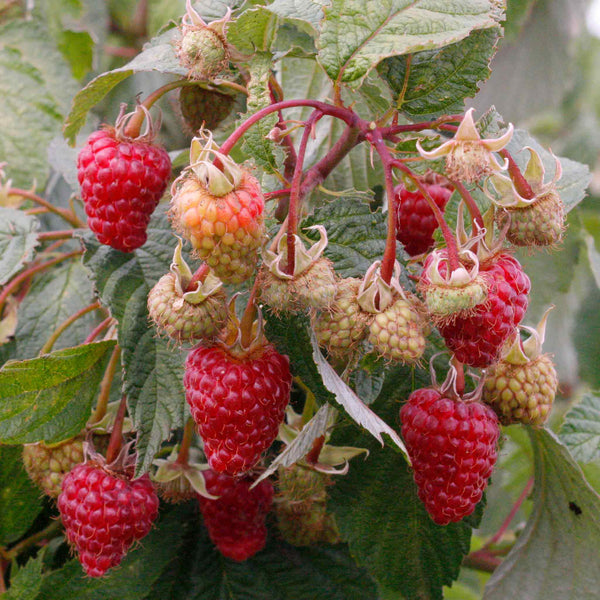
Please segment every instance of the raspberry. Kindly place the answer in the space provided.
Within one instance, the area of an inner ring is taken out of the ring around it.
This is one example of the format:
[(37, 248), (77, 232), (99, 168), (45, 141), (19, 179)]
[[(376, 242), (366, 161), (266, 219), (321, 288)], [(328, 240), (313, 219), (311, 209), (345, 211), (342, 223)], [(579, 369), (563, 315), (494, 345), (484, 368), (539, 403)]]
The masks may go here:
[(159, 331), (180, 343), (184, 341), (192, 342), (210, 339), (218, 335), (226, 322), (227, 314), (226, 296), (223, 290), (219, 289), (209, 295), (194, 303), (188, 300), (177, 288), (176, 274), (168, 273), (161, 278), (149, 293), (148, 300), (149, 315)]
[(265, 547), (267, 533), (265, 521), (273, 500), (273, 486), (268, 480), (263, 480), (255, 488), (249, 489), (253, 482), (250, 478), (237, 479), (211, 470), (203, 471), (205, 479), (207, 491), (219, 499), (213, 500), (198, 495), (200, 509), (210, 537), (222, 554), (226, 557), (239, 562), (245, 561)]
[(196, 86), (185, 86), (180, 89), (179, 96), (179, 104), (183, 118), (187, 126), (194, 135), (203, 127), (210, 129), (216, 129), (221, 122), (229, 115), (233, 108), (235, 101), (234, 97), (226, 94)]
[(132, 480), (123, 475), (119, 475), (92, 461), (78, 465), (63, 479), (62, 492), (58, 498), (58, 506), (69, 543), (75, 547), (84, 570), (91, 577), (100, 577), (109, 569), (118, 565), (134, 541), (139, 540), (148, 534), (158, 514), (158, 500), (148, 475)]
[(283, 420), (285, 409), (289, 401), (292, 378), (287, 357), (280, 354), (270, 344), (265, 344), (247, 356), (237, 357), (223, 347), (199, 347), (191, 351), (187, 357), (184, 379), (186, 398), (205, 445), (204, 449), (210, 466), (216, 471), (234, 475), (245, 473), (259, 461), (262, 452), (270, 446), (277, 435), (279, 426)]
[(296, 546), (307, 546), (319, 543), (338, 543), (340, 538), (334, 516), (326, 511), (327, 495), (326, 486), (330, 483), (328, 477), (316, 471), (297, 465), (287, 468), (279, 467), (279, 488), (280, 496), (275, 504), (278, 526), (283, 538), (289, 543)]
[(354, 278), (345, 278), (338, 283), (338, 290), (330, 311), (318, 313), (313, 319), (313, 325), (319, 344), (325, 347), (331, 355), (342, 358), (347, 355), (366, 335), (366, 328), (371, 316), (362, 310), (358, 302), (357, 297), (361, 281)]
[[(406, 251), (410, 256), (415, 256), (426, 252), (432, 248), (434, 243), (433, 234), (437, 228), (438, 224), (433, 212), (422, 194), (419, 190), (412, 192), (406, 189), (402, 184), (395, 188), (395, 198), (397, 205), (396, 219), (397, 233), (396, 238), (403, 244)], [(443, 212), (446, 205), (452, 193), (449, 189), (436, 184), (424, 184), (423, 185), (439, 208)]]
[(460, 362), (475, 367), (485, 368), (498, 360), (501, 349), (522, 319), (527, 309), (530, 282), (517, 259), (507, 254), (499, 254), (486, 263), (480, 265), (480, 274), (487, 287), (487, 299), (473, 308), (466, 316), (458, 316), (449, 322), (438, 327), (449, 348)]
[(373, 346), (376, 353), (387, 360), (399, 361), (403, 363), (414, 363), (420, 359), (423, 354), (426, 343), (423, 331), (423, 320), (421, 316), (409, 302), (402, 297), (398, 297), (387, 309), (376, 314), (369, 327), (369, 336), (368, 340)]
[(264, 238), (264, 225), (263, 220), (264, 200), (258, 181), (246, 171), (242, 171), (239, 184), (231, 191), (220, 196), (212, 194), (193, 173), (184, 178), (173, 198), (171, 213), (175, 228), (190, 241), (198, 256), (208, 264), (219, 278), (228, 283), (241, 283), (253, 274), (258, 260), (258, 252)]
[(558, 378), (551, 359), (548, 355), (544, 354), (525, 364), (512, 364), (504, 359), (488, 369), (485, 375), (485, 386), (483, 392), (483, 400), (492, 406), (499, 418), (502, 424), (507, 425), (514, 423), (521, 423), (533, 425), (542, 425), (546, 420), (552, 407), (558, 384)]
[(70, 472), (74, 466), (84, 461), (83, 443), (82, 438), (78, 437), (58, 444), (50, 446), (40, 442), (33, 444), (26, 444), (23, 448), (23, 463), (29, 476), (43, 491), (46, 495), (55, 498), (60, 494), (62, 482), (66, 474)]
[(552, 190), (535, 199), (531, 204), (521, 207), (507, 207), (497, 212), (496, 218), (499, 228), (507, 227), (506, 239), (516, 246), (549, 246), (560, 243), (564, 229), (565, 212), (563, 203), (558, 194)]
[(125, 138), (111, 126), (90, 135), (77, 160), (78, 178), (88, 220), (88, 225), (101, 243), (125, 252), (130, 252), (145, 244), (147, 237), (146, 230), (151, 216), (165, 190), (171, 171), (171, 162), (166, 151), (141, 137), (137, 140)]
[(489, 407), (478, 402), (464, 402), (446, 397), (434, 388), (425, 388), (414, 391), (400, 411), (401, 430), (412, 464), (419, 497), (433, 520), (441, 525), (459, 521), (473, 512), (483, 493), (497, 458), (496, 444), (499, 436), (499, 428), (496, 416)]
[(191, 28), (184, 32), (180, 41), (177, 46), (177, 54), (180, 62), (188, 71), (188, 76), (192, 79), (211, 79), (221, 74), (227, 67), (230, 56), (226, 40), (221, 33), (208, 27), (200, 27), (198, 28)]

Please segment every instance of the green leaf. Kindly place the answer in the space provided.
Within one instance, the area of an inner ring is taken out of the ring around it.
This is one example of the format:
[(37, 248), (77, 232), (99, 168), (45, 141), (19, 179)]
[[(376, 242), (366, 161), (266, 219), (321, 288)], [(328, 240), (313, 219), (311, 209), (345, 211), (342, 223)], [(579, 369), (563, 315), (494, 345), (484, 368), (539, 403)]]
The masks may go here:
[(138, 431), (137, 451), (138, 455), (138, 474), (147, 471), (162, 442), (170, 437), (172, 429), (183, 425), (183, 420), (187, 410), (183, 385), (183, 373), (184, 353), (176, 349), (163, 338), (158, 336), (148, 317), (147, 298), (149, 291), (160, 277), (168, 272), (177, 240), (173, 234), (164, 211), (159, 209), (152, 219), (148, 232), (148, 242), (134, 252), (125, 254), (99, 243), (89, 231), (84, 238), (85, 249), (84, 262), (91, 272), (102, 301), (110, 308), (112, 316), (119, 320), (118, 338), (122, 351), (122, 360), (124, 368), (124, 391), (127, 395), (130, 414)]
[(116, 342), (109, 340), (60, 350), (34, 359), (8, 362), (0, 370), (0, 441), (9, 444), (17, 444), (41, 441), (56, 443), (78, 434), (87, 422), (109, 357)]
[(470, 2), (451, 0), (441, 3), (431, 0), (387, 0), (375, 3), (369, 0), (333, 0), (330, 7), (325, 8), (325, 18), (318, 43), (320, 63), (333, 81), (359, 87), (366, 74), (384, 58), (438, 48), (462, 40), (474, 30), (497, 26), (498, 14), (492, 3), (486, 0), (474, 0)]
[[(339, 202), (334, 201), (315, 210), (313, 214), (302, 223), (302, 227), (307, 227), (319, 224), (326, 227), (328, 235), (328, 245), (324, 254), (333, 262), (336, 272), (342, 277), (361, 277), (375, 260), (380, 259), (384, 252), (386, 237), (386, 216), (379, 211), (373, 213), (365, 202), (351, 201), (342, 197)], [(318, 237), (317, 231), (304, 231), (307, 238), (317, 241)]]
[(175, 53), (174, 40), (179, 34), (178, 29), (172, 29), (155, 38), (145, 45), (144, 50), (124, 66), (102, 74), (92, 80), (81, 90), (75, 95), (70, 112), (66, 120), (63, 130), (64, 136), (72, 145), (75, 141), (75, 137), (83, 126), (88, 112), (99, 102), (119, 83), (134, 73), (143, 72), (155, 72), (183, 77), (187, 76), (187, 70), (180, 65)]
[(534, 507), (525, 529), (517, 539), (511, 551), (486, 585), (484, 600), (505, 600), (509, 598), (525, 598), (534, 600), (548, 598), (591, 600), (596, 598), (600, 583), (600, 498), (586, 482), (580, 469), (564, 446), (553, 433), (544, 429), (529, 429), (535, 457)]
[(600, 395), (596, 393), (586, 393), (578, 404), (567, 413), (560, 431), (560, 438), (569, 450), (575, 460), (586, 463), (600, 460)]
[[(91, 283), (80, 260), (71, 260), (66, 263), (56, 266), (44, 273), (37, 275), (28, 293), (19, 306), (18, 316), (19, 320), (15, 335), (17, 342), (17, 355), (22, 358), (32, 358), (36, 356), (56, 328), (69, 317), (79, 310), (93, 303), (95, 299)], [(61, 336), (53, 348), (58, 349), (81, 344), (98, 321), (98, 314), (88, 313), (71, 325)]]
[[(249, 131), (244, 135), (242, 147), (243, 151), (268, 173), (275, 173), (279, 171), (283, 162), (283, 151), (266, 137), (279, 120), (277, 114), (272, 113), (251, 127)], [(272, 54), (265, 52), (259, 52), (252, 59), (249, 66), (250, 80), (247, 86), (249, 94), (247, 101), (247, 113), (241, 116), (238, 123), (244, 123), (250, 116), (271, 103), (268, 83), (272, 65)]]
[(7, 593), (2, 595), (2, 600), (37, 600), (41, 587), (42, 581), (43, 553), (41, 553), (35, 558), (29, 559), (25, 565), (19, 569), (15, 576), (11, 577), (10, 583), (10, 587)]
[(8, 446), (0, 445), (0, 463), (2, 467), (0, 471), (0, 545), (5, 545), (19, 539), (30, 527), (41, 509), (40, 490), (32, 483), (23, 467), (22, 458), (22, 448), (18, 446)]
[(438, 49), (415, 53), (407, 56), (395, 57), (384, 60), (378, 67), (378, 71), (391, 87), (399, 110), (410, 117), (424, 119), (437, 117), (443, 114), (462, 113), (465, 99), (473, 96), (477, 93), (480, 82), (488, 78), (491, 72), (489, 64), (496, 50), (496, 45), (501, 33), (499, 26), (490, 29), (474, 31), (464, 40)]
[(537, 0), (511, 0), (507, 2), (506, 15), (506, 20), (504, 24), (505, 34), (507, 41), (512, 41), (517, 37), (523, 26), (529, 17)]
[(325, 1), (311, 0), (276, 0), (263, 8), (272, 12), (282, 18), (288, 20), (298, 22), (301, 26), (304, 25), (303, 29), (317, 31), (324, 16), (323, 7), (326, 3)]
[(60, 132), (62, 120), (68, 109), (68, 105), (77, 88), (68, 66), (56, 48), (44, 26), (37, 20), (19, 20), (0, 25), (0, 124), (0, 162), (7, 162), (6, 173), (16, 187), (29, 188), (35, 180), (40, 184), (46, 181), (49, 172), (46, 153), (46, 148), (53, 137)]
[(61, 34), (58, 47), (70, 64), (73, 75), (76, 79), (81, 79), (92, 69), (94, 42), (89, 33), (77, 31), (64, 30)]
[(17, 273), (21, 270), (22, 266), (31, 261), (34, 255), (34, 249), (38, 245), (37, 234), (39, 223), (36, 218), (16, 209), (0, 207), (0, 285), (4, 285)]
[(228, 29), (228, 42), (232, 44), (240, 51), (249, 55), (253, 54), (257, 51), (262, 52), (268, 52), (275, 38), (277, 27), (277, 18), (270, 12), (262, 7), (245, 11), (231, 23)]
[[(368, 459), (351, 461), (349, 474), (336, 480), (336, 485), (331, 488), (331, 498), (328, 507), (334, 511), (343, 538), (348, 541), (351, 552), (361, 564), (365, 566), (391, 598), (442, 600), (442, 585), (449, 585), (457, 578), (463, 557), (469, 550), (471, 527), (465, 521), (440, 527), (432, 521), (418, 497), (411, 471), (403, 455), (387, 447), (381, 448), (371, 436), (363, 432), (357, 437), (354, 427), (337, 427), (330, 443), (367, 448), (370, 452)], [(384, 389), (375, 405), (389, 423), (397, 419), (398, 399), (409, 395), (413, 378), (410, 369), (402, 368), (389, 373)]]

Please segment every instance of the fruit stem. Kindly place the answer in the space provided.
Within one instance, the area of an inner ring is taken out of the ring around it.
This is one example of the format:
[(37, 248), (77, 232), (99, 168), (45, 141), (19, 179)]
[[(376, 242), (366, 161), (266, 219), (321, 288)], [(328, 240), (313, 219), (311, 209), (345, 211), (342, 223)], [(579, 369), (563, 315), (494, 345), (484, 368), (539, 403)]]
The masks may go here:
[(452, 366), (454, 367), (456, 372), (455, 387), (456, 391), (459, 396), (462, 396), (465, 390), (465, 377), (463, 364), (453, 354), (451, 361)]
[(43, 207), (62, 218), (75, 228), (85, 228), (86, 224), (78, 218), (75, 213), (55, 206), (40, 196), (31, 191), (18, 188), (9, 188), (7, 194), (20, 196), (30, 200)]
[(2, 311), (7, 298), (18, 286), (30, 277), (54, 265), (69, 259), (75, 256), (82, 254), (82, 250), (78, 250), (63, 254), (55, 258), (31, 267), (22, 272), (5, 286), (0, 294), (0, 315)]
[(121, 347), (117, 344), (114, 348), (100, 385), (100, 391), (95, 409), (86, 426), (90, 427), (102, 420), (106, 414), (108, 404), (112, 385), (121, 354)]
[(381, 277), (384, 282), (389, 284), (393, 275), (396, 258), (396, 217), (394, 207), (394, 188), (392, 174), (392, 169), (394, 161), (389, 150), (384, 142), (380, 131), (376, 129), (371, 134), (367, 134), (367, 139), (375, 148), (383, 164), (385, 181), (386, 194), (388, 201), (387, 232), (386, 244), (380, 270)]
[(84, 345), (85, 344), (91, 343), (103, 330), (107, 328), (111, 325), (113, 321), (113, 317), (109, 316), (90, 332), (90, 333), (84, 341)]
[(517, 192), (525, 199), (532, 199), (535, 195), (530, 185), (526, 180), (511, 154), (506, 149), (502, 149), (498, 153), (508, 161), (508, 172)]
[(52, 231), (39, 233), (37, 236), (38, 241), (40, 242), (58, 240), (65, 240), (73, 238), (74, 230), (62, 230), (58, 231)]
[(499, 558), (486, 551), (478, 550), (480, 551), (473, 552), (466, 556), (463, 561), (463, 566), (489, 573), (493, 573), (495, 570), (502, 562)]
[(210, 271), (210, 267), (206, 263), (202, 263), (198, 269), (194, 273), (185, 291), (187, 292), (194, 291), (196, 288), (198, 283), (202, 284), (206, 278)]
[(534, 479), (532, 476), (528, 481), (520, 495), (512, 507), (510, 512), (498, 530), (484, 545), (480, 550), (487, 550), (492, 546), (498, 543), (503, 536), (525, 500), (529, 496), (534, 484)]
[(195, 423), (193, 418), (189, 417), (185, 425), (181, 444), (176, 461), (175, 462), (180, 465), (184, 466), (188, 465), (189, 456), (189, 452), (195, 429)]
[(252, 115), (237, 128), (222, 145), (220, 149), (221, 154), (228, 155), (235, 145), (252, 126), (263, 118), (274, 112), (278, 112), (287, 108), (303, 107), (310, 107), (319, 110), (325, 115), (334, 117), (342, 120), (352, 127), (357, 127), (360, 121), (359, 117), (351, 110), (344, 107), (334, 106), (327, 103), (315, 100), (305, 99), (294, 99), (275, 103), (263, 108)]
[(47, 527), (33, 534), (29, 537), (23, 540), (17, 544), (7, 552), (5, 553), (3, 558), (8, 561), (12, 561), (20, 554), (34, 545), (41, 541), (53, 538), (62, 530), (62, 522), (59, 520), (53, 520)]
[(147, 96), (145, 100), (136, 107), (134, 115), (129, 120), (123, 131), (124, 136), (133, 139), (139, 137), (142, 125), (146, 116), (146, 112), (144, 109), (148, 110), (165, 94), (174, 89), (185, 86), (195, 85), (195, 82), (185, 79), (182, 79), (165, 84)]
[(458, 250), (456, 241), (448, 225), (444, 219), (443, 214), (427, 190), (419, 179), (402, 161), (395, 159), (392, 165), (406, 174), (419, 190), (427, 202), (434, 215), (443, 235), (448, 251), (448, 258), (450, 270), (453, 271), (461, 266), (458, 255)]
[(123, 438), (122, 437), (122, 429), (125, 416), (127, 409), (126, 396), (123, 395), (116, 415), (106, 455), (106, 462), (110, 465), (119, 455), (122, 445)]
[(259, 277), (256, 277), (251, 290), (250, 295), (240, 322), (240, 341), (243, 348), (248, 348), (251, 344), (253, 336), (253, 325), (257, 315), (256, 301), (259, 285)]
[(318, 462), (319, 456), (324, 445), (325, 441), (325, 436), (321, 435), (314, 440), (312, 447), (305, 457), (306, 462), (312, 465), (316, 464)]
[(287, 273), (293, 276), (295, 263), (295, 237), (297, 232), (300, 204), (302, 199), (300, 195), (300, 187), (303, 169), (304, 160), (309, 139), (313, 132), (313, 128), (323, 115), (320, 110), (315, 110), (306, 121), (305, 126), (299, 147), (291, 185), (288, 214), (287, 241)]
[(463, 184), (459, 181), (450, 180), (450, 182), (465, 202), (471, 216), (473, 227), (473, 232), (475, 233), (477, 229), (482, 230), (484, 227), (484, 222), (480, 211), (475, 201), (470, 193)]
[(79, 310), (62, 322), (52, 334), (42, 348), (39, 353), (40, 356), (49, 353), (60, 336), (70, 325), (86, 314), (95, 310), (103, 310), (102, 306), (99, 302), (95, 302)]
[(446, 115), (434, 120), (410, 124), (394, 125), (380, 128), (383, 139), (389, 139), (394, 137), (400, 133), (421, 131), (427, 129), (449, 129), (455, 131), (457, 128), (446, 124), (452, 121), (460, 122), (464, 115)]

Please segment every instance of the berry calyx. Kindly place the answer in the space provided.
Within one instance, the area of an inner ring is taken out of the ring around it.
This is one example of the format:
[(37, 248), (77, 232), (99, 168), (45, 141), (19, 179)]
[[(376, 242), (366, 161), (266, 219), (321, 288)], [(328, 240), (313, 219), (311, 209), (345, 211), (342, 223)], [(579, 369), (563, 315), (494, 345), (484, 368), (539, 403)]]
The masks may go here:
[(147, 237), (146, 231), (151, 216), (166, 188), (171, 171), (171, 163), (168, 153), (161, 147), (153, 143), (154, 127), (147, 113), (147, 133), (134, 138), (125, 135), (124, 131), (128, 121), (135, 113), (124, 114), (124, 104), (115, 127), (106, 127), (91, 134), (78, 156), (77, 163), (78, 178), (88, 220), (88, 225), (101, 243), (124, 252), (130, 252), (145, 244)]
[(493, 411), (487, 406), (479, 402), (466, 402), (452, 394), (448, 394), (434, 388), (423, 388), (414, 391), (400, 411), (401, 431), (411, 460), (419, 497), (435, 523), (442, 525), (459, 521), (472, 513), (480, 500), (497, 458), (496, 446), (499, 435), (498, 421)]
[(248, 349), (241, 348), (238, 343), (230, 346), (220, 344), (209, 347), (198, 347), (190, 352), (186, 361), (184, 380), (187, 401), (204, 443), (204, 448), (209, 464), (215, 471), (233, 476), (243, 474), (256, 465), (262, 454), (275, 440), (289, 400), (292, 380), (288, 358), (280, 353), (259, 334)]
[[(396, 204), (396, 237), (403, 245), (406, 252), (412, 257), (426, 252), (432, 248), (434, 243), (433, 235), (438, 226), (437, 220), (423, 195), (419, 190), (409, 191), (404, 185), (400, 184), (395, 188), (394, 193)], [(435, 184), (422, 183), (442, 213), (452, 193), (448, 188)]]
[(264, 480), (251, 489), (252, 478), (234, 478), (218, 473), (213, 470), (208, 470), (203, 472), (207, 490), (214, 498), (212, 499), (199, 495), (198, 499), (201, 512), (210, 537), (222, 554), (226, 557), (239, 562), (246, 560), (264, 548), (267, 536), (265, 521), (272, 504), (274, 492), (270, 481)]
[(107, 465), (100, 455), (94, 454), (90, 460), (75, 467), (64, 479), (57, 503), (69, 543), (76, 549), (80, 563), (89, 577), (101, 577), (107, 570), (118, 565), (132, 544), (148, 534), (157, 515), (159, 502), (147, 473), (138, 479), (132, 479), (133, 468), (113, 470), (113, 465)]

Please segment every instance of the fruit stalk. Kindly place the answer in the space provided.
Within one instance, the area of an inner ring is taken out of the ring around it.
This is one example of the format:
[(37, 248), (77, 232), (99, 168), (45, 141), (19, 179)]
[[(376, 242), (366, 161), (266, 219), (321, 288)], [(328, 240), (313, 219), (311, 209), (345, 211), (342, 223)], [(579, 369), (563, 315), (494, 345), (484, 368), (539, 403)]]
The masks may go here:
[(87, 338), (84, 340), (84, 344), (90, 343), (105, 329), (109, 327), (114, 320), (113, 317), (108, 317), (91, 331)]
[(484, 227), (483, 218), (480, 211), (471, 194), (462, 183), (458, 181), (450, 180), (450, 182), (461, 196), (464, 201), (471, 216), (473, 224), (475, 224), (481, 231)]
[(79, 219), (76, 214), (63, 208), (56, 207), (46, 200), (33, 192), (18, 188), (9, 188), (7, 195), (15, 195), (23, 197), (32, 201), (60, 217), (76, 228), (85, 228), (86, 226), (84, 222)]
[(118, 364), (119, 364), (121, 353), (121, 347), (117, 344), (114, 348), (110, 358), (101, 383), (97, 404), (92, 416), (88, 422), (88, 426), (94, 425), (102, 420), (106, 413), (110, 396), (110, 392)]
[(192, 417), (189, 417), (186, 422), (183, 433), (182, 441), (181, 444), (176, 461), (177, 464), (184, 466), (188, 465), (189, 456), (189, 452), (195, 429), (195, 423)]
[(523, 198), (530, 199), (535, 197), (535, 194), (519, 168), (511, 154), (505, 149), (499, 151), (499, 154), (508, 161), (508, 171), (511, 179), (517, 191)]
[(125, 416), (127, 409), (126, 397), (124, 394), (121, 399), (120, 403), (114, 423), (106, 455), (106, 460), (107, 464), (111, 464), (118, 456), (122, 445), (122, 429)]

